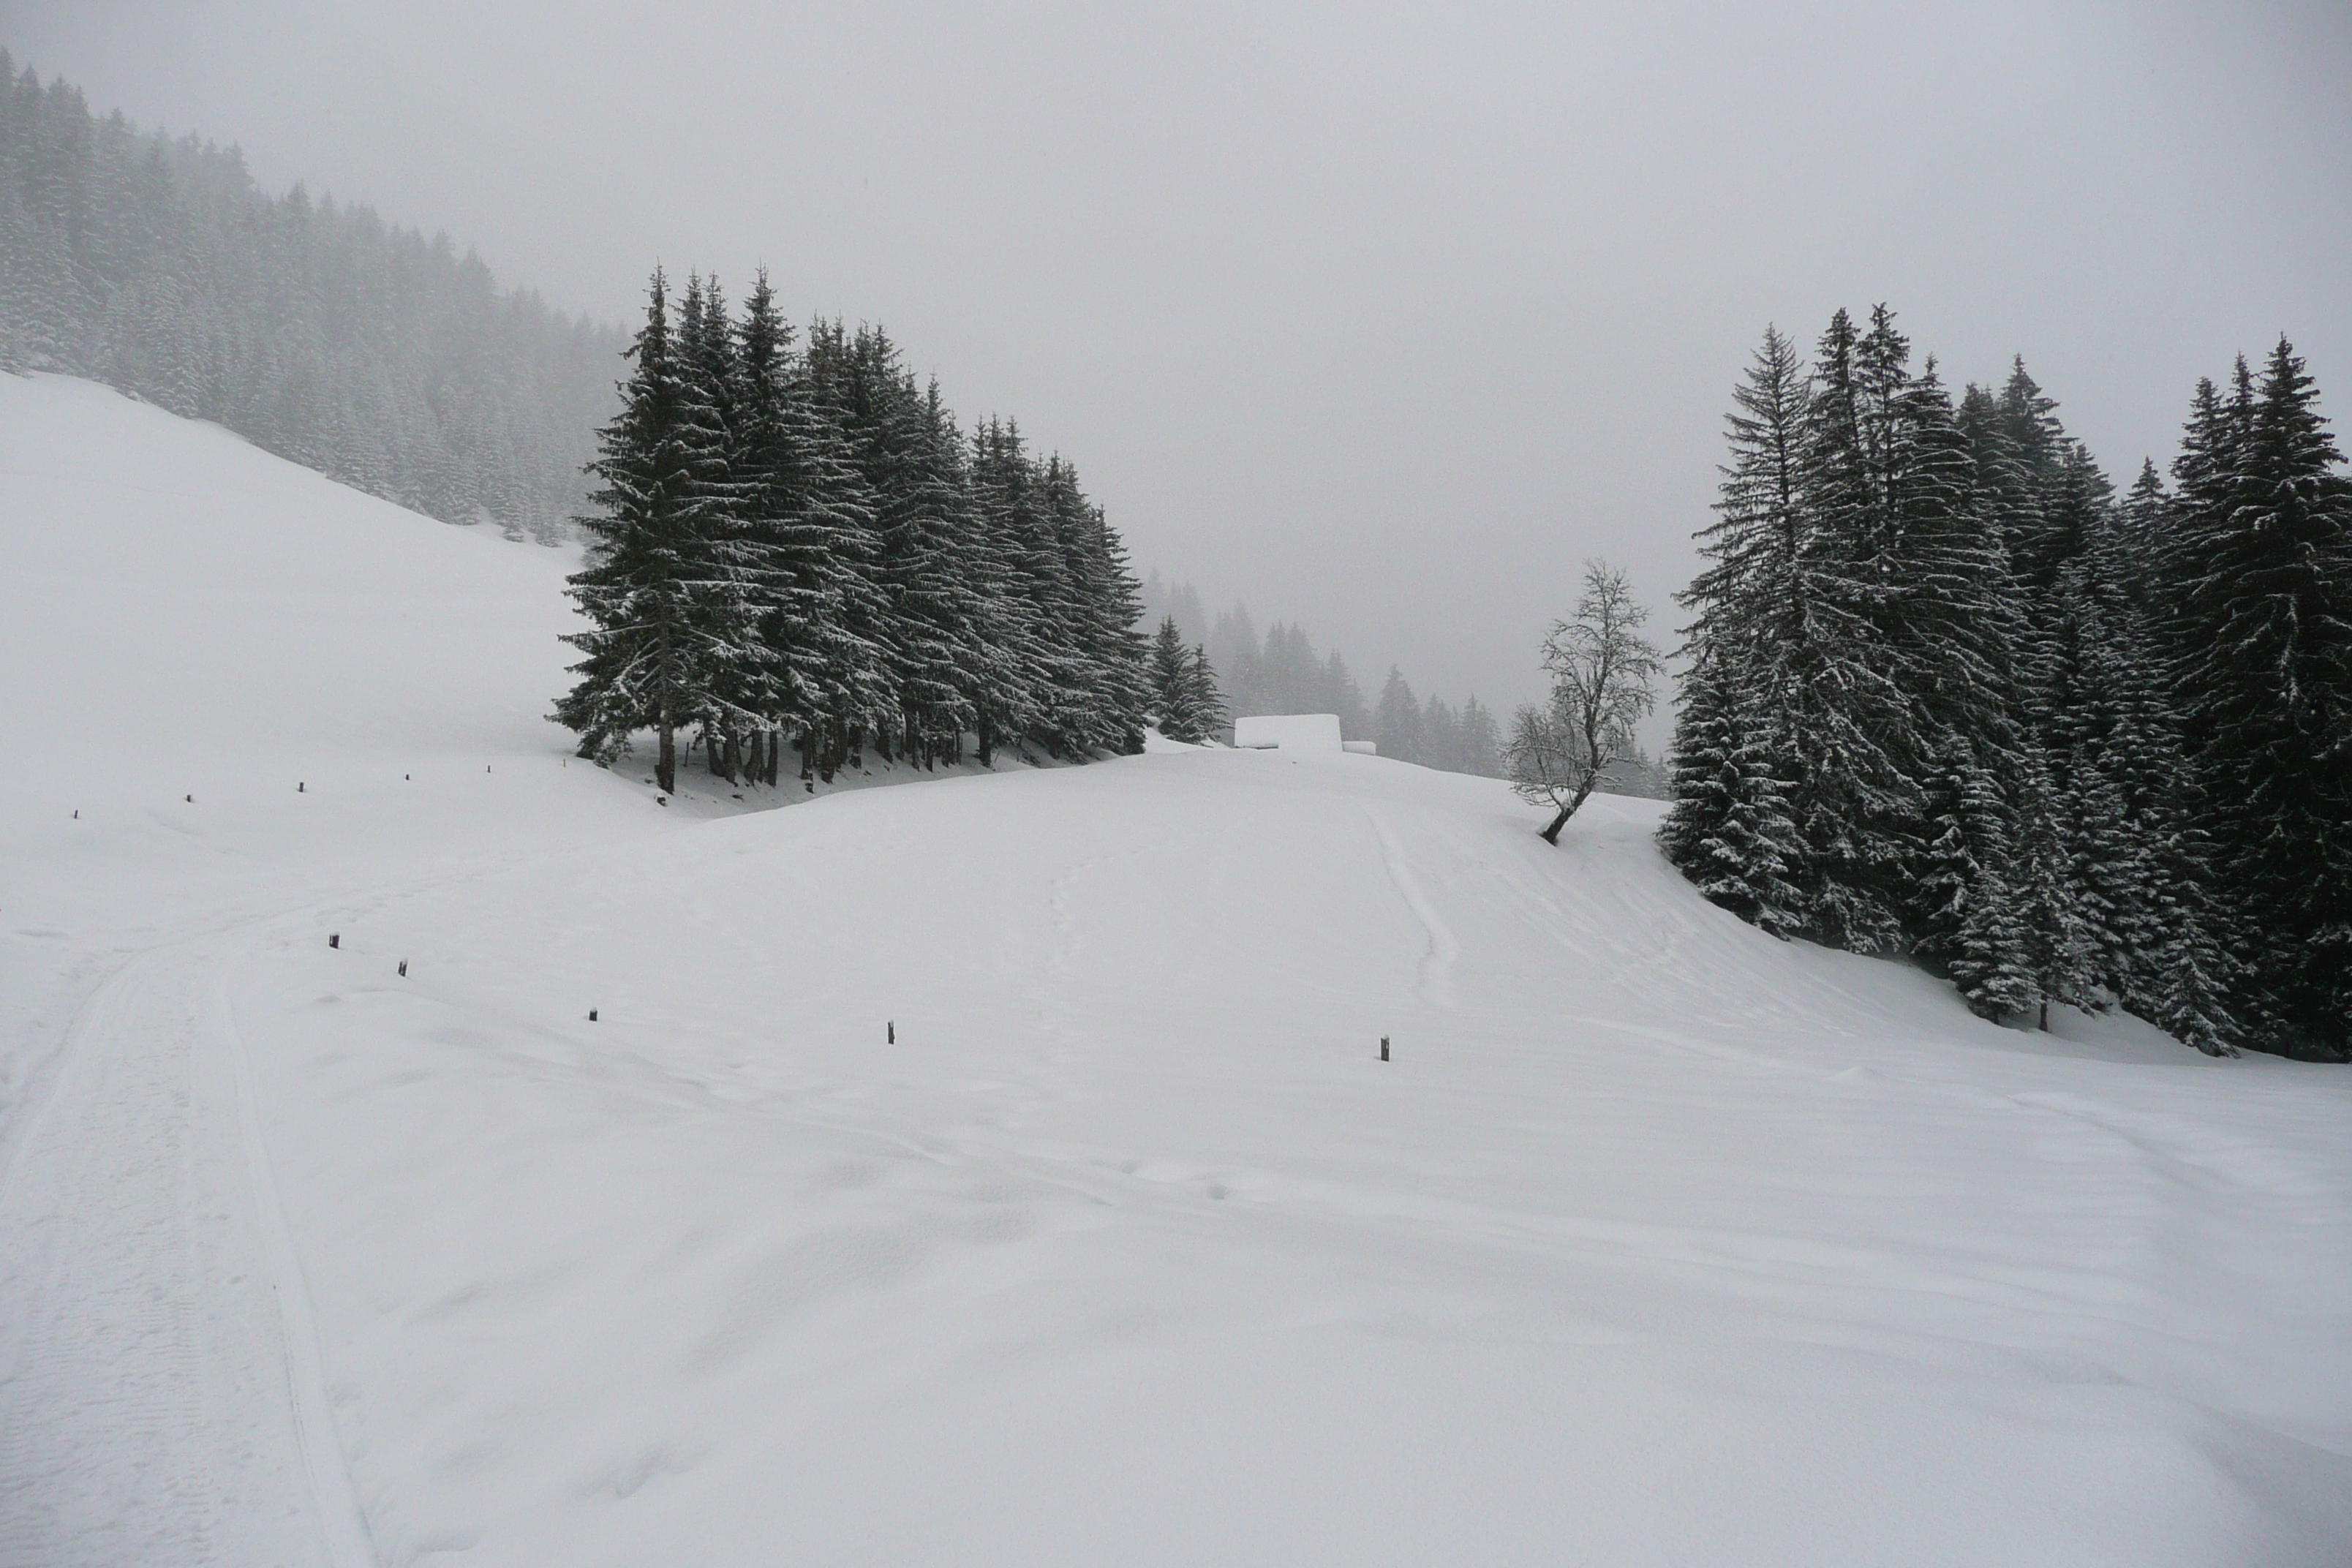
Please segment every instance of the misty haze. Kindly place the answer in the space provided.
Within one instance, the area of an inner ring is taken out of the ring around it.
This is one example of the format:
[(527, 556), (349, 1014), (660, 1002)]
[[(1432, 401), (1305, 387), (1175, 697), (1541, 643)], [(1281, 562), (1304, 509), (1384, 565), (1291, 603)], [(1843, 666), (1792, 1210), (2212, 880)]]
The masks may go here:
[(2338, 428), (2352, 366), (2352, 12), (2336, 4), (1286, 6), (0, 4), (0, 698), (22, 753), (0, 773), (0, 1565), (501, 1563), (2342, 1563), (2352, 1550), (2352, 477)]

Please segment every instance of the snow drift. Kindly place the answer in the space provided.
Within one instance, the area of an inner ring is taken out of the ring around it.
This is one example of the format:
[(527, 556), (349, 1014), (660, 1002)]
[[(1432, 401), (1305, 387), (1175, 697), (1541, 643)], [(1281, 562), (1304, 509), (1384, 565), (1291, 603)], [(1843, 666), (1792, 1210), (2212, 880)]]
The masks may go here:
[(717, 790), (661, 808), (635, 775), (569, 765), (543, 706), (562, 680), (560, 557), (412, 518), (93, 386), (0, 380), (0, 622), (10, 730), (42, 756), (1, 784), (8, 1000), (0, 1199), (0, 1562), (946, 1563), (2326, 1563), (2352, 1555), (2352, 1079), (2271, 1058), (2210, 1062), (2133, 1023), (2070, 1018), (2064, 1038), (1996, 1030), (1905, 967), (1773, 942), (1697, 899), (1650, 847), (1655, 805), (1599, 796), (1549, 850), (1504, 785), (1347, 753), (1175, 749), (1084, 768), (940, 780), (759, 812)]

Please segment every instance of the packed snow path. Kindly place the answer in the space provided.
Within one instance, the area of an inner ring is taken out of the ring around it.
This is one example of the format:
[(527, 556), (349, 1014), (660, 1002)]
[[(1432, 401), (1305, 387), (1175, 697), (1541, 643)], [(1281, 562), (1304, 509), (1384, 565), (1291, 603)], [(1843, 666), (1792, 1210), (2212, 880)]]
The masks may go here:
[(635, 777), (568, 766), (539, 714), (559, 680), (557, 556), (413, 519), (95, 388), (0, 380), (0, 649), (15, 733), (109, 742), (2, 781), (6, 1056), (0, 1059), (0, 1563), (2337, 1563), (2352, 1556), (2352, 1079), (2297, 1063), (2208, 1061), (2135, 1025), (2068, 1018), (2065, 1039), (1994, 1030), (1919, 973), (1765, 938), (1695, 898), (1649, 847), (1654, 806), (1598, 798), (1551, 850), (1500, 786), (1368, 758), (1196, 752), (867, 791), (748, 816), (719, 788), (660, 808)]

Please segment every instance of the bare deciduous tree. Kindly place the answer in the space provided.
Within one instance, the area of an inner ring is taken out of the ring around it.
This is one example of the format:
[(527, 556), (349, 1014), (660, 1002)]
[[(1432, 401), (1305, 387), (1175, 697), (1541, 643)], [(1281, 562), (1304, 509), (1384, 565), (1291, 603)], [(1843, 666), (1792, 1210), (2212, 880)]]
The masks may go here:
[(1556, 623), (1543, 643), (1543, 664), (1554, 685), (1548, 707), (1522, 706), (1516, 717), (1506, 755), (1508, 779), (1523, 800), (1556, 807), (1557, 814), (1540, 837), (1555, 846), (1564, 826), (1616, 764), (1635, 752), (1633, 725), (1654, 708), (1654, 682), (1663, 669), (1661, 652), (1639, 635), (1648, 612), (1634, 600), (1624, 572), (1597, 559), (1586, 562), (1583, 593), (1571, 621)]

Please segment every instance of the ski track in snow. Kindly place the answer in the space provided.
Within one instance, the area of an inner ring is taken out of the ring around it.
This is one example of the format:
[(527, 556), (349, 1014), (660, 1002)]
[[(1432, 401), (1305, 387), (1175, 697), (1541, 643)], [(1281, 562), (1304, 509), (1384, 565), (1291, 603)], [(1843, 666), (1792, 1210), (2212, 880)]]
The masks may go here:
[(1424, 1002), (1438, 1007), (1452, 1006), (1452, 974), (1461, 949), (1450, 928), (1422, 890), (1391, 825), (1379, 810), (1367, 805), (1365, 811), (1378, 839), (1387, 874), (1406, 904), (1426, 932), (1428, 946), (1418, 966), (1416, 992)]
[(310, 1302), (269, 1162), (267, 1140), (259, 1117), (250, 1062), (236, 1026), (228, 963), (214, 965), (211, 999), (233, 1068), (240, 1142), (263, 1247), (268, 1259), (291, 1415), (304, 1474), (332, 1568), (373, 1568), (377, 1558), (337, 1431), (321, 1364)]
[(221, 1072), (188, 1003), (212, 943), (154, 949), (121, 967), (89, 999), (0, 1194), (0, 1254), (9, 1265), (5, 1354), (0, 1365), (0, 1564), (35, 1568), (74, 1563), (315, 1562), (315, 1523), (284, 1498), (271, 1413), (280, 1395), (267, 1362), (255, 1356), (254, 1290), (265, 1260), (252, 1243), (244, 1194), (222, 1176), (240, 1164)]

